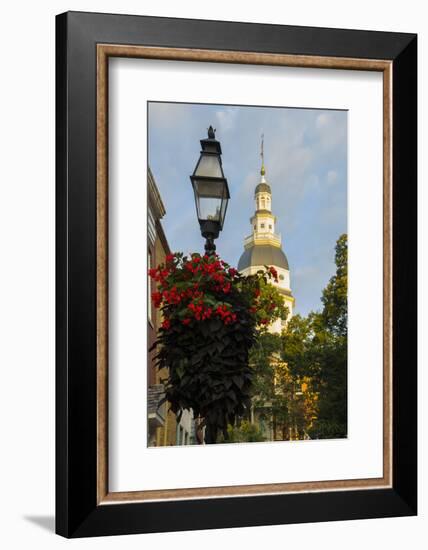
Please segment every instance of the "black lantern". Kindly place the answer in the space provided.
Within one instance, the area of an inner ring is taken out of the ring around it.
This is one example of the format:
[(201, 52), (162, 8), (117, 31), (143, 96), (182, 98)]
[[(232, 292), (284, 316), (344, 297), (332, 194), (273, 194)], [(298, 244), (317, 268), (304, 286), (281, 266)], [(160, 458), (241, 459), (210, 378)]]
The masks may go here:
[(227, 181), (223, 172), (221, 157), (221, 147), (220, 142), (215, 139), (215, 130), (210, 126), (208, 130), (208, 138), (200, 141), (202, 149), (199, 160), (195, 168), (194, 172), (190, 177), (194, 191), (197, 214), (200, 226), (202, 236), (206, 239), (205, 250), (207, 254), (214, 254), (216, 248), (214, 242), (218, 236), (223, 227), (228, 201), (230, 197)]

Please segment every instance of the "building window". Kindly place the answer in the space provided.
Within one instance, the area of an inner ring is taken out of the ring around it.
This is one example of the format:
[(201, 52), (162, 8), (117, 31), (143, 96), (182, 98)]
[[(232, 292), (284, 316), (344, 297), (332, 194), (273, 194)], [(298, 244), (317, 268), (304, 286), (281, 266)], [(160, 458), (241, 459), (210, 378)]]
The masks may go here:
[(265, 199), (262, 199), (261, 203), (262, 209), (265, 209)]
[(260, 225), (261, 229), (264, 229), (265, 225), (266, 224), (262, 223)]
[(151, 244), (154, 245), (156, 237), (156, 224), (154, 215), (149, 205), (148, 212), (147, 226), (148, 232), (148, 238)]
[(284, 275), (280, 274), (279, 277), (280, 280), (284, 280)]
[(256, 224), (255, 226), (254, 224), (254, 230), (258, 229), (257, 228)]
[(269, 229), (272, 230), (272, 225), (269, 225)]

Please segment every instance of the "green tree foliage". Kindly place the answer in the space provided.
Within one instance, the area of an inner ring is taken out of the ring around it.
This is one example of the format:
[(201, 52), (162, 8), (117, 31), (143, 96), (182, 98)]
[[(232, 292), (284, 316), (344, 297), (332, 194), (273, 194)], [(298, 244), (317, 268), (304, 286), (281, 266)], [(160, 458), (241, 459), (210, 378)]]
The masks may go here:
[(322, 299), (323, 306), (322, 316), (326, 329), (337, 336), (347, 336), (347, 296), (348, 286), (347, 282), (348, 272), (348, 262), (347, 235), (343, 234), (338, 240), (336, 244), (335, 252), (336, 273), (330, 280), (323, 292)]
[(316, 362), (315, 357), (311, 357), (309, 345), (313, 336), (313, 326), (314, 314), (312, 313), (307, 317), (303, 317), (297, 314), (291, 318), (288, 324), (287, 329), (282, 336), (282, 354), (283, 360), (287, 362), (290, 372), (294, 377), (313, 376), (318, 372), (319, 366)]
[(260, 286), (259, 304), (257, 313), (262, 318), (256, 340), (250, 352), (250, 363), (253, 368), (254, 375), (253, 384), (253, 398), (252, 403), (255, 408), (264, 411), (268, 422), (275, 432), (288, 429), (289, 411), (289, 387), (284, 379), (284, 372), (281, 372), (281, 358), (282, 342), (280, 334), (273, 334), (268, 331), (267, 323), (263, 323), (263, 319), (275, 320), (279, 318), (283, 320), (287, 319), (289, 312), (288, 308), (284, 305), (284, 300), (277, 288), (267, 282), (263, 282)]
[[(314, 415), (314, 401), (317, 397), (311, 390), (311, 380), (306, 374), (306, 370), (301, 361), (304, 356), (299, 350), (302, 338), (297, 335), (294, 339), (295, 348), (289, 353), (295, 361), (295, 365), (299, 365), (299, 369), (292, 369), (284, 359), (284, 339), (288, 334), (288, 329), (281, 335), (266, 332), (259, 335), (250, 355), (250, 360), (255, 372), (253, 406), (268, 422), (273, 434), (273, 438), (282, 440), (293, 439), (302, 439), (305, 435)], [(304, 321), (300, 318), (294, 323), (294, 327), (298, 327), (298, 321)]]
[(235, 426), (229, 425), (227, 429), (228, 436), (226, 440), (221, 434), (218, 443), (232, 443), (255, 442), (262, 442), (266, 440), (261, 431), (256, 425), (252, 424), (249, 421), (245, 420), (240, 423), (240, 426)]
[(324, 290), (321, 298), (323, 306), (321, 312), (311, 312), (306, 318), (296, 314), (289, 322), (287, 328), (281, 336), (268, 333), (260, 333), (251, 351), (250, 360), (255, 372), (253, 406), (261, 408), (267, 404), (275, 437), (287, 439), (289, 433), (297, 432), (294, 436), (300, 438), (306, 433), (316, 439), (346, 437), (347, 433), (347, 236), (343, 235), (337, 240), (335, 259), (336, 271)]
[[(284, 304), (284, 300), (281, 294), (276, 287), (271, 284), (269, 280), (262, 278), (259, 283), (259, 294), (257, 306), (255, 313), (258, 323), (261, 328), (267, 328), (268, 324), (279, 318), (283, 320), (286, 320), (289, 313), (288, 309)], [(258, 273), (263, 275), (263, 270)], [(266, 265), (265, 269), (269, 269)]]
[(294, 376), (309, 376), (314, 390), (318, 394), (316, 418), (308, 433), (314, 438), (338, 438), (347, 436), (347, 237), (344, 233), (337, 241), (335, 258), (336, 270), (324, 290), (321, 298), (323, 306), (321, 312), (312, 312), (305, 319), (297, 315), (290, 321), (287, 332), (283, 338), (284, 347), (283, 356)]
[(322, 299), (323, 309), (315, 325), (314, 345), (316, 346), (319, 357), (319, 404), (318, 417), (312, 429), (312, 436), (319, 438), (331, 438), (346, 437), (347, 433), (347, 326), (348, 322), (347, 307), (347, 264), (348, 260), (347, 247), (347, 235), (343, 234), (337, 241), (335, 258), (336, 272), (329, 282), (323, 293)]

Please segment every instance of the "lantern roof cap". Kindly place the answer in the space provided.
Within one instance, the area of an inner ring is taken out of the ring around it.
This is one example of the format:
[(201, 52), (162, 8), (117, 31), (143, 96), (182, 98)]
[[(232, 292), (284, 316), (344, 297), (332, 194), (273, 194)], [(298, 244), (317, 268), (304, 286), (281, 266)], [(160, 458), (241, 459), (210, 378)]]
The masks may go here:
[(221, 155), (222, 153), (220, 141), (216, 140), (215, 135), (216, 130), (211, 124), (207, 130), (207, 138), (200, 140), (201, 147), (203, 152), (207, 153), (211, 153)]

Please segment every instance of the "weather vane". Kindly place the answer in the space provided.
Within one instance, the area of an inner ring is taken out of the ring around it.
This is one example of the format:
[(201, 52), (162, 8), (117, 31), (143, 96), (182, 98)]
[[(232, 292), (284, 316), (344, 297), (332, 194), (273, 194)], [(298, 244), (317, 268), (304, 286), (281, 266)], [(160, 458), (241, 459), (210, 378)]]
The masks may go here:
[(262, 133), (261, 136), (261, 156), (262, 162), (261, 171), (261, 175), (264, 175), (265, 173), (264, 160), (264, 133)]
[(262, 164), (264, 164), (264, 135), (262, 132), (261, 137), (261, 152)]

